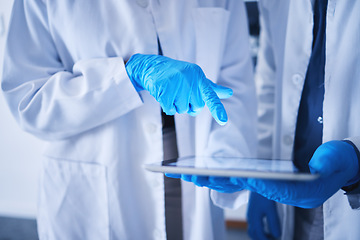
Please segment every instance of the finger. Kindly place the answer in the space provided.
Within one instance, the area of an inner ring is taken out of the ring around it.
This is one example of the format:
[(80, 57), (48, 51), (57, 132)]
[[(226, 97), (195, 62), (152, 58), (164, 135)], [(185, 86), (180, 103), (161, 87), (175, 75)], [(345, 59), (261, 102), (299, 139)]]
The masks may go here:
[(211, 186), (205, 186), (208, 187), (210, 189), (214, 190), (221, 193), (233, 193), (238, 192), (238, 190), (229, 188), (216, 187), (215, 185), (215, 187)]
[(261, 195), (271, 195), (275, 192), (282, 194), (284, 190), (286, 192), (287, 190), (286, 185), (284, 185), (282, 181), (269, 180), (265, 180), (254, 178), (248, 178), (247, 182), (249, 186)]
[(248, 206), (247, 213), (247, 217), (249, 225), (249, 229), (264, 230), (263, 221), (263, 213), (262, 206), (258, 206), (260, 205), (254, 200), (254, 196), (258, 196), (253, 194), (255, 193), (251, 193)]
[(196, 88), (192, 94), (191, 93), (189, 104), (189, 114), (193, 116), (196, 115), (201, 112), (205, 105), (205, 103), (202, 98), (201, 92), (200, 92), (199, 88)]
[[(330, 141), (320, 145), (313, 155), (309, 163), (309, 166), (312, 173), (320, 173), (322, 177), (326, 177), (338, 172), (342, 171), (344, 168), (349, 167), (344, 162), (340, 160), (343, 154), (350, 153), (355, 153), (354, 148), (348, 143), (341, 141)], [(357, 154), (352, 154), (355, 156)]]
[(166, 173), (165, 174), (166, 177), (175, 178), (181, 178), (181, 174)]
[(247, 179), (248, 178), (240, 178), (234, 177), (230, 177), (230, 181), (231, 183), (240, 187), (244, 189), (246, 189), (250, 190), (251, 189), (247, 188), (247, 183), (246, 185)]
[(329, 151), (325, 143), (317, 148), (309, 162), (309, 168), (312, 173), (320, 173), (322, 177), (325, 177), (331, 175), (334, 171), (334, 167), (331, 160), (333, 158), (331, 153), (329, 154), (328, 155)]
[(175, 106), (175, 102), (179, 89), (175, 87), (177, 86), (175, 85), (169, 85), (163, 89), (158, 98), (155, 98), (160, 104), (164, 112), (168, 115), (176, 115), (174, 114), (178, 111), (177, 110)]
[[(256, 240), (269, 240), (269, 239), (266, 235), (263, 224), (258, 225), (260, 226), (253, 226), (249, 225), (248, 229), (248, 233), (251, 239)], [(261, 221), (262, 223), (262, 218), (260, 218)]]
[(264, 228), (264, 224), (261, 225), (263, 226), (259, 229), (258, 230), (256, 233), (256, 237), (253, 239), (260, 240), (271, 240), (271, 239), (266, 232)]
[(258, 239), (257, 236), (257, 230), (252, 228), (253, 227), (248, 226), (248, 230), (247, 232), (250, 237), (250, 239), (254, 240)]
[(190, 175), (182, 174), (181, 177), (182, 180), (189, 182), (191, 182), (192, 175)]
[(209, 182), (214, 185), (225, 185), (230, 183), (230, 182), (229, 178), (223, 177), (218, 177), (213, 176), (209, 177)]
[(211, 80), (207, 79), (209, 81), (210, 85), (220, 99), (223, 99), (231, 97), (233, 94), (233, 90), (230, 88), (215, 84)]
[(251, 191), (255, 192), (269, 199), (274, 200), (283, 199), (289, 197), (291, 187), (288, 188), (285, 184), (284, 186), (282, 181), (277, 181), (265, 180), (253, 178), (248, 178), (246, 182), (247, 189)]
[(189, 111), (189, 105), (188, 101), (180, 100), (181, 99), (176, 99), (174, 103), (174, 107), (175, 107), (177, 113), (181, 114), (186, 113)]
[(216, 177), (212, 176), (208, 178), (211, 185), (217, 186), (221, 187), (225, 189), (226, 188), (230, 188), (230, 187), (234, 189), (235, 188), (237, 188), (237, 185), (234, 185), (230, 180), (230, 178), (226, 177)]
[(205, 79), (202, 84), (200, 89), (202, 96), (203, 99), (205, 103), (208, 107), (214, 119), (221, 125), (225, 125), (227, 122), (228, 118), (224, 107), (216, 93), (214, 91), (209, 84), (209, 80)]
[(202, 110), (196, 111), (192, 111), (191, 109), (191, 105), (189, 108), (189, 112), (188, 110), (187, 114), (193, 117), (197, 116), (201, 111)]
[(324, 185), (320, 182), (324, 180), (320, 179), (310, 182), (283, 181), (270, 180), (252, 179), (248, 178), (247, 184), (251, 190), (267, 198), (281, 203), (300, 207), (305, 208), (309, 208), (319, 206), (320, 203), (323, 203), (323, 199), (325, 195), (328, 196), (328, 194), (326, 190), (327, 188), (323, 186), (319, 186), (319, 184)]
[(210, 186), (207, 186), (210, 188), (217, 191), (227, 193), (232, 193), (237, 192), (243, 190), (243, 186), (242, 185), (234, 184), (229, 177), (218, 177), (210, 176), (209, 178), (209, 182)]
[(193, 175), (191, 179), (192, 182), (196, 185), (200, 187), (201, 187), (209, 185), (208, 177), (207, 176), (203, 176)]
[(259, 230), (256, 233), (256, 238), (254, 239), (265, 240), (269, 240), (269, 238), (265, 228), (264, 221), (264, 217), (263, 213), (259, 212), (258, 213), (256, 217), (256, 225), (255, 225), (257, 230)]
[(271, 234), (274, 238), (279, 238), (281, 234), (280, 222), (279, 221), (278, 214), (276, 208), (276, 204), (275, 202), (271, 202), (274, 204), (274, 207), (268, 209), (267, 218), (268, 221), (267, 221), (269, 228), (269, 230)]
[(189, 108), (189, 105), (193, 90), (193, 85), (189, 86), (191, 87), (185, 87), (183, 84), (178, 90), (176, 94), (176, 96), (174, 100), (174, 103), (177, 113), (181, 114), (184, 113), (188, 112)]
[(164, 107), (160, 102), (163, 112), (167, 115), (175, 115), (175, 114), (177, 111), (174, 105), (173, 105), (170, 107)]
[(199, 114), (204, 107), (205, 106), (205, 102), (201, 99), (200, 98), (201, 102), (195, 103), (191, 100), (190, 101), (188, 114), (189, 114), (193, 116), (195, 116)]
[(267, 240), (266, 234), (262, 223), (262, 217), (258, 215), (257, 216), (252, 218), (251, 221), (249, 218), (248, 221), (248, 234), (252, 240)]

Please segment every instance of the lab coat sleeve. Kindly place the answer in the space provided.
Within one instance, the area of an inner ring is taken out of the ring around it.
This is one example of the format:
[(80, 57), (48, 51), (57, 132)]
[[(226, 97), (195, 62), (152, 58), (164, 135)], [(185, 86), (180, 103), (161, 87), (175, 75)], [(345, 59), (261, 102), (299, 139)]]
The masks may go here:
[(263, 6), (263, 0), (258, 3), (260, 15), (260, 26), (259, 49), (257, 57), (257, 64), (255, 74), (255, 79), (258, 103), (258, 158), (272, 159), (273, 155), (272, 150), (273, 152), (274, 117), (275, 105), (275, 71), (276, 69), (272, 43), (271, 32), (269, 29), (269, 24), (265, 24), (269, 19), (268, 9)]
[[(230, 13), (230, 17), (221, 69), (218, 80), (219, 84), (232, 88), (234, 93), (232, 97), (228, 99), (222, 100), (226, 109), (228, 116), (228, 122), (225, 126), (221, 126), (213, 122), (211, 128), (212, 130), (209, 136), (208, 148), (206, 152), (214, 156), (249, 157), (254, 157), (256, 153), (256, 110), (257, 106), (252, 62), (249, 43), (249, 35), (247, 25), (247, 17), (244, 2), (235, 0), (229, 5)], [(221, 193), (212, 190), (211, 196), (214, 203), (220, 207), (229, 208), (236, 208), (247, 202), (247, 191), (242, 191), (233, 194)]]
[(360, 149), (360, 136), (356, 137), (352, 137), (348, 138), (345, 139), (348, 140), (352, 142), (357, 148), (359, 151)]
[(80, 60), (73, 65), (72, 69), (65, 69), (52, 38), (48, 23), (46, 4), (40, 0), (16, 0), (14, 4), (5, 54), (3, 78), (1, 86), (11, 111), (21, 128), (44, 140), (57, 140), (73, 136), (113, 120), (142, 105), (141, 99), (128, 78), (124, 65), (124, 61), (121, 57)]
[[(348, 200), (350, 205), (352, 209), (360, 210), (360, 183), (357, 188), (352, 191), (347, 193)], [(355, 137), (352, 137), (345, 139), (350, 141), (358, 148), (356, 149), (360, 150), (360, 137), (359, 136)]]

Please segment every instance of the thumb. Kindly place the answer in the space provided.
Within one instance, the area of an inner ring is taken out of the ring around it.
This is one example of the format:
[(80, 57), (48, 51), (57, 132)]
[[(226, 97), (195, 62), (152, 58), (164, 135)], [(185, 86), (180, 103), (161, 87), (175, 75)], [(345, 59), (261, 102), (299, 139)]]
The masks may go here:
[(200, 89), (201, 95), (205, 103), (208, 107), (213, 117), (220, 125), (224, 125), (226, 124), (228, 119), (227, 114), (224, 107), (215, 91), (213, 89), (210, 84), (211, 80), (205, 79), (204, 80), (200, 86)]
[(233, 90), (230, 88), (215, 84), (211, 80), (207, 79), (206, 79), (209, 83), (209, 84), (215, 92), (220, 99), (225, 99), (231, 97), (233, 94)]
[(340, 171), (344, 164), (341, 160), (341, 156), (340, 158), (339, 153), (342, 150), (340, 141), (332, 141), (324, 143), (317, 148), (311, 159), (309, 163), (310, 172), (313, 173), (319, 173), (324, 177), (326, 177), (331, 175), (336, 172)]
[(167, 177), (174, 178), (181, 178), (181, 174), (167, 173), (165, 173), (166, 178)]
[(273, 237), (278, 238), (280, 237), (281, 233), (280, 223), (279, 221), (278, 214), (276, 208), (276, 203), (271, 200), (266, 200), (268, 201), (272, 201), (272, 202), (274, 205), (268, 209), (267, 216), (267, 221), (270, 233)]

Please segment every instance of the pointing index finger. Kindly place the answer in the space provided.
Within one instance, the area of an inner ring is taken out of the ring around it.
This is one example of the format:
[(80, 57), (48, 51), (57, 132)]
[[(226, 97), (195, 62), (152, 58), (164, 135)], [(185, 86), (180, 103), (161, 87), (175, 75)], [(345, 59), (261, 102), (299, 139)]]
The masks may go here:
[(200, 91), (203, 99), (205, 103), (208, 107), (213, 117), (220, 125), (224, 125), (227, 123), (228, 119), (226, 111), (218, 96), (212, 88), (209, 82), (211, 80), (209, 80), (205, 78), (202, 82), (201, 86), (200, 87)]

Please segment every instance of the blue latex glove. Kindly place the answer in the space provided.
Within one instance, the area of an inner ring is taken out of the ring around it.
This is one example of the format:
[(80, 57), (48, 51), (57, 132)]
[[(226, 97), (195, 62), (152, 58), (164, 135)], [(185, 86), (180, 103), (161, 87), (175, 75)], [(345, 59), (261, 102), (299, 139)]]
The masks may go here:
[(245, 186), (245, 188), (258, 193), (269, 199), (283, 203), (304, 208), (313, 208), (321, 205), (342, 187), (359, 180), (359, 165), (357, 156), (355, 150), (351, 144), (343, 141), (331, 141), (321, 145), (315, 152), (309, 163), (311, 173), (320, 173), (320, 178), (316, 180), (308, 182), (294, 181), (280, 181), (256, 179), (245, 179), (237, 178), (238, 185)]
[[(275, 202), (264, 197), (256, 193), (252, 192), (249, 200), (247, 213), (248, 231), (249, 236), (254, 240), (265, 240), (276, 239), (280, 238), (281, 232), (280, 228), (280, 224), (278, 216)], [(264, 218), (266, 221), (268, 230), (266, 230), (266, 226), (264, 224)]]
[(180, 178), (185, 181), (194, 183), (196, 186), (201, 187), (206, 187), (219, 192), (227, 193), (231, 193), (243, 190), (243, 187), (239, 185), (235, 178), (222, 177), (208, 176), (188, 175), (182, 174), (183, 175), (177, 174), (172, 174), (166, 173), (164, 174), (168, 177), (176, 178)]
[(226, 124), (228, 118), (224, 107), (220, 100), (232, 96), (232, 90), (214, 83), (206, 78), (202, 70), (198, 65), (182, 61), (175, 60), (161, 55), (152, 55), (134, 54), (126, 64), (126, 70), (130, 79), (135, 87), (137, 91), (146, 90), (159, 102), (164, 112), (168, 115), (173, 115), (176, 113), (187, 113), (192, 116), (198, 115), (206, 103), (214, 119), (221, 125)]

